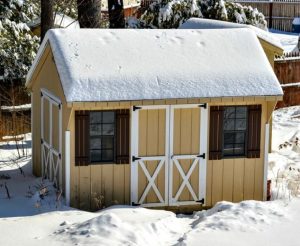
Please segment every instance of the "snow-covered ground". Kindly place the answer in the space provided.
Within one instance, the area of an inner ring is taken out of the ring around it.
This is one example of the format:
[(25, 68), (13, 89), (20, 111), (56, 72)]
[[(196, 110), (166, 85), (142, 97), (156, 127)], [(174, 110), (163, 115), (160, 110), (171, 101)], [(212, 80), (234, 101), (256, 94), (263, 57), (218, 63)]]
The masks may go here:
[[(300, 246), (299, 232), (300, 224), (300, 198), (294, 197), (299, 195), (299, 187), (292, 186), (299, 184), (300, 176), (300, 154), (299, 147), (295, 144), (290, 145), (300, 133), (300, 106), (277, 110), (274, 114), (273, 143), (273, 152), (270, 156), (269, 175), (273, 183), (273, 196), (276, 200), (269, 202), (245, 201), (240, 203), (220, 202), (212, 209), (205, 211), (197, 212), (192, 215), (176, 215), (172, 212), (125, 206), (114, 206), (96, 213), (84, 212), (64, 206), (62, 201), (55, 192), (50, 184), (34, 177), (31, 173), (30, 156), (23, 158), (16, 162), (17, 150), (14, 142), (0, 143), (0, 245), (98, 245), (231, 245), (295, 246)], [(36, 192), (42, 187), (47, 187), (48, 193), (42, 200)], [(24, 140), (24, 146), (30, 155), (30, 140)], [(5, 183), (8, 188), (11, 198), (7, 198)], [(21, 174), (19, 167), (23, 170), (25, 174)], [(30, 139), (30, 135), (26, 135), (26, 139)]]

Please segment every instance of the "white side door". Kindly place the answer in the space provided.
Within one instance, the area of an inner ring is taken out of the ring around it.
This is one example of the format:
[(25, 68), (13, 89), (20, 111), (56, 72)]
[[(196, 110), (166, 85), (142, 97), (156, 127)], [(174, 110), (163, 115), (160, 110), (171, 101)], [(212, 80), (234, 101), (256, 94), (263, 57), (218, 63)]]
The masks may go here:
[(41, 89), (41, 153), (42, 175), (43, 178), (46, 178), (53, 182), (57, 188), (62, 189), (62, 104), (59, 98), (58, 98), (46, 89)]
[(170, 146), (169, 187), (169, 206), (200, 204), (205, 204), (206, 179), (207, 137), (207, 113), (206, 104), (201, 105), (196, 104), (194, 105), (175, 105), (171, 106), (170, 115)]
[(136, 106), (132, 108), (132, 115), (131, 134), (132, 138), (131, 149), (131, 199), (132, 205), (139, 205), (147, 207), (164, 206), (168, 205), (168, 182), (169, 134), (169, 106)]

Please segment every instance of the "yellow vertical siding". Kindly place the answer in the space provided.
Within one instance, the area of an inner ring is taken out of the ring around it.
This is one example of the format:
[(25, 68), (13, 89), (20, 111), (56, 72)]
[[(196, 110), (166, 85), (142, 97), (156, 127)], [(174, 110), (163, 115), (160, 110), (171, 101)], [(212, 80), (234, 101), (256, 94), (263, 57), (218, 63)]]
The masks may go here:
[[(52, 58), (50, 47), (48, 45), (33, 78), (33, 113), (34, 117), (33, 138), (33, 168), (36, 175), (41, 175), (40, 140), (40, 88), (46, 88), (62, 100), (63, 106), (63, 171), (64, 169), (64, 130), (70, 130), (71, 134), (71, 206), (95, 210), (101, 207), (116, 204), (130, 204), (130, 164), (125, 164), (120, 165), (112, 164), (91, 165), (84, 167), (75, 167), (75, 134), (75, 120), (74, 109), (98, 109), (127, 108), (131, 105), (169, 104), (202, 102), (202, 99), (148, 100), (137, 102), (115, 102), (109, 103), (103, 102), (71, 104), (66, 103), (58, 74)], [(230, 98), (226, 99), (216, 98), (206, 100), (212, 105), (225, 105), (262, 104), (261, 158), (255, 159), (238, 158), (207, 162), (206, 206), (210, 206), (221, 200), (225, 200), (237, 202), (246, 199), (254, 199), (261, 200), (263, 191), (264, 139), (265, 124), (269, 119), (275, 98), (268, 98), (272, 101), (266, 102), (267, 97), (254, 98)], [(143, 156), (152, 155), (163, 155), (165, 147), (165, 110), (140, 110), (139, 147), (139, 155)], [(199, 148), (199, 127), (199, 109), (177, 109), (174, 115), (174, 140), (173, 144), (174, 154), (196, 154)], [(173, 197), (183, 181), (175, 167), (173, 177)], [(164, 197), (164, 172), (163, 169), (155, 182)], [(146, 177), (139, 179), (140, 196), (147, 184)], [(158, 201), (152, 190), (147, 198), (147, 202)], [(54, 126), (53, 131), (55, 146), (58, 142), (58, 128)], [(157, 163), (148, 162), (147, 165), (152, 175)], [(183, 160), (183, 168), (185, 172), (189, 169), (191, 161)], [(191, 199), (189, 192), (185, 190), (180, 200)], [(193, 187), (197, 186), (198, 179), (193, 175), (190, 180)], [(47, 102), (45, 102), (45, 115), (47, 112)], [(48, 134), (45, 130), (45, 137), (49, 138)], [(45, 128), (49, 124), (46, 119)], [(143, 173), (139, 170), (142, 178)], [(74, 106), (73, 110), (69, 106)]]

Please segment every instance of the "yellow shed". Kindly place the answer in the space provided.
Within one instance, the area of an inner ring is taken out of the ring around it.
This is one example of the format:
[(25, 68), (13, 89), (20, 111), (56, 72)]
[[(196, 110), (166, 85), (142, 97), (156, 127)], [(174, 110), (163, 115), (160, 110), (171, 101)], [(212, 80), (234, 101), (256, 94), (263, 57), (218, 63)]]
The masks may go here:
[(180, 211), (184, 209), (199, 209), (212, 206), (217, 202), (223, 200), (236, 202), (247, 199), (266, 200), (269, 120), (276, 102), (282, 98), (281, 87), (255, 34), (252, 30), (242, 28), (218, 30), (141, 30), (81, 29), (75, 30), (61, 29), (51, 30), (47, 33), (25, 82), (32, 95), (33, 170), (35, 174), (51, 179), (58, 188), (63, 190), (67, 203), (74, 207), (89, 210), (95, 210), (115, 204), (165, 208)]

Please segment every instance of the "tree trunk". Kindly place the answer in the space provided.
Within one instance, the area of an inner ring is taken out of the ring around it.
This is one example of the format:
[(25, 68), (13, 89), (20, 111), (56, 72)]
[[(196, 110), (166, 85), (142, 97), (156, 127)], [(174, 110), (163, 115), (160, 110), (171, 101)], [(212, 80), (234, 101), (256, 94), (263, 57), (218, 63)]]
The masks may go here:
[(78, 18), (79, 23), (81, 28), (100, 28), (101, 26), (101, 0), (77, 0)]
[(54, 23), (53, 8), (53, 0), (41, 0), (41, 38), (40, 43), (43, 40), (45, 35), (48, 30), (54, 27)]
[(110, 28), (125, 28), (125, 22), (123, 4), (123, 0), (108, 0), (108, 4), (109, 18)]

